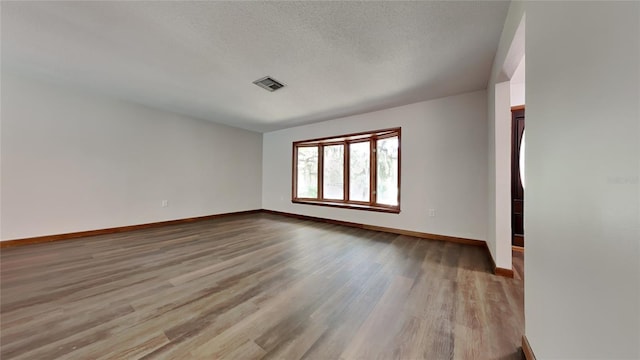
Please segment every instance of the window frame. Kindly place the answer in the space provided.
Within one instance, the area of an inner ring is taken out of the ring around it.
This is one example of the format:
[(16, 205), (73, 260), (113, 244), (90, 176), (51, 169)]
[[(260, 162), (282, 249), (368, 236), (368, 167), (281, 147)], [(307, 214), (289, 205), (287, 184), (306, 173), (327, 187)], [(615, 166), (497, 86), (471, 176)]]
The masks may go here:
[[(335, 207), (393, 213), (399, 213), (401, 204), (401, 127), (385, 129), (327, 137), (296, 141), (292, 143), (292, 192), (291, 199), (292, 203)], [(392, 205), (377, 203), (377, 141), (383, 139), (398, 136), (398, 182), (397, 205)], [(349, 183), (350, 179), (350, 153), (349, 144), (363, 142), (369, 141), (370, 168), (369, 175), (369, 201), (355, 201), (349, 199), (350, 195)], [(324, 146), (343, 145), (343, 199), (324, 199)], [(317, 183), (318, 189), (316, 198), (301, 198), (297, 196), (298, 158), (298, 149), (302, 147), (317, 147), (318, 154)]]

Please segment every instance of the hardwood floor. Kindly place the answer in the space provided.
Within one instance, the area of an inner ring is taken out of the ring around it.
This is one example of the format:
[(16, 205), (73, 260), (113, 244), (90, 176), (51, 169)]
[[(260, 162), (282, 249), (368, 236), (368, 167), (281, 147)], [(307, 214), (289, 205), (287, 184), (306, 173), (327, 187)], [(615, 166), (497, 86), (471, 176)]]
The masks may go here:
[(512, 250), (512, 265), (514, 273), (514, 278), (524, 281), (524, 250)]
[(198, 358), (261, 359), (521, 359), (519, 345), (524, 328), (522, 282), (492, 275), (487, 256), (482, 248), (263, 214), (250, 214), (143, 230), (6, 249), (1, 250), (0, 337), (1, 359), (181, 359)]

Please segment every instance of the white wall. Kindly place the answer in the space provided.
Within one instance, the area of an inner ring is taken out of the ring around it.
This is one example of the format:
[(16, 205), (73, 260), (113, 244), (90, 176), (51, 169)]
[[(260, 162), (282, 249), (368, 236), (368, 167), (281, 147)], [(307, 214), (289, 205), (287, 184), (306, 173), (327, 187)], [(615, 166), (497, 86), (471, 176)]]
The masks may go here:
[(527, 3), (526, 57), (527, 61), (527, 138), (525, 223), (526, 227), (525, 291), (526, 334), (538, 359), (640, 359), (640, 2)]
[(510, 90), (511, 106), (525, 105), (525, 84), (523, 83), (510, 83)]
[(488, 247), (498, 267), (512, 269), (511, 237), (511, 194), (510, 183), (511, 177), (510, 146), (511, 136), (510, 131), (511, 127), (509, 79), (513, 76), (524, 55), (524, 1), (512, 1), (506, 18), (487, 89), (488, 101), (488, 201)]
[(516, 69), (510, 81), (510, 90), (511, 106), (525, 105), (525, 95), (526, 91), (525, 84), (526, 80), (525, 75), (526, 59), (523, 57), (520, 63)]
[(495, 253), (492, 253), (497, 267), (508, 269), (512, 269), (512, 218), (511, 169), (511, 137), (512, 123), (510, 99), (510, 81), (495, 84), (494, 88), (495, 100), (494, 112), (495, 116), (492, 123), (494, 132), (493, 140), (494, 174), (494, 187), (495, 205), (494, 209), (495, 213)]
[[(97, 229), (261, 208), (261, 134), (214, 124), (129, 103), (91, 95), (2, 71), (1, 142), (1, 240)], [(159, 205), (165, 198), (170, 203), (165, 209)]]
[[(486, 158), (487, 150), (486, 91), (481, 91), (429, 101), (272, 132), (263, 135), (263, 208), (311, 216), (452, 236), (484, 240), (486, 236), (487, 180)], [(388, 128), (402, 126), (401, 214), (393, 214), (299, 204), (291, 204), (292, 141)], [(436, 217), (427, 217), (428, 209), (436, 209)]]

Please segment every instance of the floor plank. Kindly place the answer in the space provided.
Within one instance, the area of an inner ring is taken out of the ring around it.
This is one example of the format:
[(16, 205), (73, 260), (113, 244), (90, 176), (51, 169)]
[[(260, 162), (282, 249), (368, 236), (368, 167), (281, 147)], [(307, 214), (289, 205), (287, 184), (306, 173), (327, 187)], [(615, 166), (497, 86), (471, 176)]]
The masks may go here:
[(188, 358), (281, 359), (520, 359), (519, 342), (524, 329), (522, 280), (492, 276), (487, 256), (482, 248), (289, 218), (271, 214), (246, 214), (197, 222), (0, 250), (0, 359), (183, 359)]

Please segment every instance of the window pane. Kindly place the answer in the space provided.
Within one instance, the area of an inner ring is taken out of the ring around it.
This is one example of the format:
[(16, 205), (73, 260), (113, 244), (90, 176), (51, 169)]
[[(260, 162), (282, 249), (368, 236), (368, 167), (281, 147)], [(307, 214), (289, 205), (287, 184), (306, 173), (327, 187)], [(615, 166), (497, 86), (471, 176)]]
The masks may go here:
[(343, 199), (344, 187), (344, 170), (343, 166), (344, 162), (344, 145), (332, 145), (324, 147), (323, 167), (323, 197), (326, 199)]
[(377, 141), (377, 174), (376, 187), (377, 203), (391, 205), (398, 205), (398, 138), (396, 137), (382, 139)]
[(349, 145), (349, 199), (356, 201), (369, 201), (370, 187), (370, 142), (365, 142), (353, 143)]
[(318, 147), (299, 147), (297, 155), (297, 197), (302, 198), (317, 198), (318, 192)]

